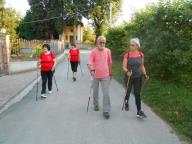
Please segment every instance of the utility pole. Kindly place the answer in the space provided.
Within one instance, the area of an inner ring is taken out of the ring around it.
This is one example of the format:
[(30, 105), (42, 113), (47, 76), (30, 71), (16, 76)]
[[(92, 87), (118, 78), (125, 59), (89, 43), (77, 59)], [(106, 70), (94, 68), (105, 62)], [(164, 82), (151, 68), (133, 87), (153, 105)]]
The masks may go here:
[(73, 11), (74, 9), (73, 13), (74, 17), (73, 15), (74, 19), (73, 25), (74, 23), (73, 28), (73, 42), (76, 42), (77, 38), (76, 39), (77, 35), (77, 29), (76, 22), (77, 24), (76, 20), (77, 12), (76, 8), (74, 4), (74, 2), (75, 1), (71, 0), (72, 6), (74, 8)]
[(110, 12), (110, 16), (109, 21), (110, 27), (112, 24), (112, 0), (110, 0), (110, 7), (109, 5)]

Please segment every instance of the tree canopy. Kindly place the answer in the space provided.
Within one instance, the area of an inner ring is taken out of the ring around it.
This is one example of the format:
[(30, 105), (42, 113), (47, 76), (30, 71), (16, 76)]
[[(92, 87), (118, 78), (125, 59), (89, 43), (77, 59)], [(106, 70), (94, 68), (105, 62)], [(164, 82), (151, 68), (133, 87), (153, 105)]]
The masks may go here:
[(0, 0), (0, 17), (1, 15), (0, 24), (0, 29), (5, 28), (7, 32), (10, 36), (11, 39), (13, 39), (17, 37), (16, 31), (15, 30), (18, 25), (20, 19), (20, 15), (17, 13), (15, 9), (11, 8), (6, 8), (4, 4), (5, 4), (5, 1), (4, 0)]
[[(93, 20), (92, 21), (92, 22), (96, 35), (100, 35), (104, 33), (109, 24), (109, 8), (110, 0), (69, 0), (28, 0), (30, 6), (30, 10), (27, 12), (25, 17), (23, 18), (17, 31), (20, 36), (29, 39), (41, 39), (58, 38), (58, 35), (63, 33), (65, 26), (80, 23), (83, 17)], [(120, 8), (121, 4), (121, 0), (112, 0), (113, 6), (113, 16), (115, 17)], [(26, 29), (28, 28), (33, 28), (31, 29)]]
[(143, 11), (136, 12), (131, 21), (124, 25), (110, 29), (107, 34), (108, 46), (118, 55), (123, 55), (124, 52), (128, 51), (128, 44), (130, 39), (134, 37), (138, 37), (141, 41), (141, 49), (145, 54), (145, 60), (148, 71), (156, 77), (160, 79), (176, 81), (188, 85), (192, 85), (192, 81), (191, 72), (192, 67), (191, 63), (192, 59), (192, 42), (191, 44), (192, 36), (192, 19), (191, 15), (192, 11), (192, 0), (180, 0), (178, 1), (162, 1), (155, 5), (150, 6), (142, 10)]
[(87, 18), (92, 20), (92, 25), (94, 29), (96, 36), (97, 37), (104, 34), (108, 28), (109, 27), (110, 11), (110, 2), (112, 2), (112, 11), (113, 21), (114, 21), (117, 15), (120, 10), (122, 2), (122, 0), (94, 0), (94, 3), (92, 3), (92, 9), (91, 9), (89, 14)]

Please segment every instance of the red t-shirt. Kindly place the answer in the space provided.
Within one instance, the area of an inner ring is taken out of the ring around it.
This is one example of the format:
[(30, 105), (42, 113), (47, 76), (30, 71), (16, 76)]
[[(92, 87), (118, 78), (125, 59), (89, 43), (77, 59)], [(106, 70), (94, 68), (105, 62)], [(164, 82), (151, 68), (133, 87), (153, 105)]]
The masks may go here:
[(70, 61), (73, 62), (78, 62), (79, 60), (79, 53), (80, 55), (79, 49), (70, 49), (69, 51), (70, 57)]
[(40, 54), (40, 59), (41, 67), (41, 71), (50, 71), (52, 68), (54, 64), (55, 54), (51, 52), (49, 54), (45, 54), (45, 53)]

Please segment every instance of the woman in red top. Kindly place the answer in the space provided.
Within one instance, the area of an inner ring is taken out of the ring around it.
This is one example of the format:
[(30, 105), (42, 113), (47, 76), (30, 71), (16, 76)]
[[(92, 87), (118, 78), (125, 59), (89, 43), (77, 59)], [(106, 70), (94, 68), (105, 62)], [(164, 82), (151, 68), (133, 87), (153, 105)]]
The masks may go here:
[(48, 97), (45, 95), (46, 91), (46, 85), (48, 80), (48, 93), (51, 94), (52, 92), (52, 78), (55, 70), (56, 62), (55, 54), (54, 53), (50, 51), (50, 45), (46, 44), (45, 44), (42, 46), (44, 50), (44, 52), (40, 54), (39, 61), (40, 66), (39, 66), (41, 71), (42, 85), (41, 97), (44, 98)]
[(69, 54), (70, 58), (69, 56), (72, 71), (73, 73), (73, 81), (76, 81), (76, 76), (78, 65), (80, 61), (80, 54), (79, 50), (76, 45), (75, 43), (72, 43), (71, 47), (69, 51)]

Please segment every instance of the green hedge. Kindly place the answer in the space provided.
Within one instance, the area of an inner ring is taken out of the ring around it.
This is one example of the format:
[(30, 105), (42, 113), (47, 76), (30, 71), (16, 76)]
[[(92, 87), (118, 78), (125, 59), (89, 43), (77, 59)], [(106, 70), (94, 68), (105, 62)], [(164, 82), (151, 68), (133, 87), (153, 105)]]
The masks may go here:
[(161, 2), (155, 5), (148, 6), (148, 7), (136, 13), (135, 14), (130, 22), (121, 26), (117, 27), (111, 28), (106, 35), (108, 42), (107, 46), (112, 49), (115, 56), (122, 56), (128, 49), (128, 45), (130, 38), (134, 37), (138, 37), (141, 41), (141, 51), (143, 51), (145, 55), (145, 63), (150, 75), (152, 75), (159, 79), (168, 80), (174, 82), (179, 82), (189, 87), (192, 86), (192, 36), (192, 0), (178, 0), (175, 2)]

